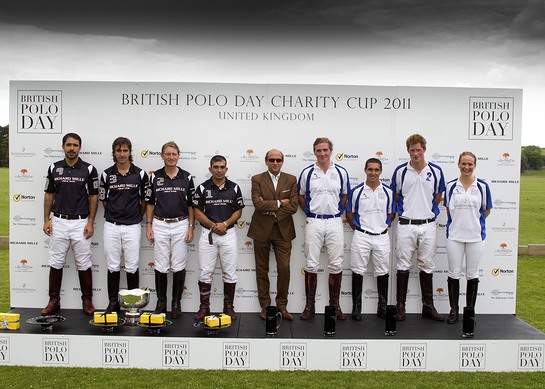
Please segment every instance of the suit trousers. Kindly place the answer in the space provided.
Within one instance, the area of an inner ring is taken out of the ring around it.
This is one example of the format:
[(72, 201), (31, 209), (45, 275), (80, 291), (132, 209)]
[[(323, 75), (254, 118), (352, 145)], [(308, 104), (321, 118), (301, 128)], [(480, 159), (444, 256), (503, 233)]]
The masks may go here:
[(256, 266), (256, 276), (258, 292), (258, 297), (261, 308), (269, 306), (271, 302), (270, 293), (269, 268), (271, 245), (274, 250), (277, 267), (277, 288), (276, 303), (277, 307), (286, 307), (288, 300), (288, 295), (290, 279), (290, 260), (292, 245), (291, 241), (285, 241), (280, 232), (278, 225), (274, 225), (268, 240), (264, 241), (254, 240), (254, 251)]

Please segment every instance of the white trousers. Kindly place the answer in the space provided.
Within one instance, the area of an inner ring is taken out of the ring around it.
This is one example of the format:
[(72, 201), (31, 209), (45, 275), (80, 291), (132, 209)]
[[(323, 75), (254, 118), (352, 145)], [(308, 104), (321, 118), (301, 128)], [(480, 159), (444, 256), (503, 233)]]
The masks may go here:
[(84, 271), (92, 267), (91, 257), (91, 239), (86, 239), (84, 235), (84, 230), (88, 220), (82, 219), (69, 220), (53, 217), (52, 224), (53, 231), (50, 237), (49, 259), (48, 263), (50, 267), (57, 269), (62, 269), (66, 262), (66, 258), (69, 248), (73, 249), (76, 267), (78, 271)]
[(447, 240), (446, 244), (449, 270), (448, 277), (455, 279), (460, 279), (463, 271), (463, 261), (465, 256), (466, 269), (465, 272), (466, 279), (479, 279), (479, 265), (485, 246), (485, 241), (474, 242), (468, 243), (455, 241), (448, 239)]
[(120, 272), (122, 260), (125, 267), (125, 272), (133, 274), (138, 270), (139, 264), (140, 246), (142, 233), (140, 224), (126, 225), (116, 225), (106, 221), (104, 224), (103, 236), (104, 248), (104, 253), (107, 267), (110, 272)]
[(389, 261), (391, 249), (389, 235), (388, 233), (381, 235), (369, 235), (356, 230), (354, 233), (351, 245), (351, 270), (355, 273), (361, 275), (365, 274), (370, 258), (373, 264), (373, 276), (378, 277), (389, 273)]
[(312, 273), (317, 273), (319, 269), (319, 261), (321, 250), (325, 246), (328, 257), (328, 269), (330, 274), (337, 274), (342, 271), (344, 240), (344, 233), (341, 217), (326, 219), (322, 219), (306, 217), (304, 250), (306, 259), (305, 271)]
[(226, 234), (222, 236), (217, 234), (212, 234), (213, 243), (209, 244), (209, 230), (202, 228), (199, 240), (199, 268), (200, 272), (199, 281), (204, 283), (211, 284), (213, 280), (213, 274), (216, 262), (219, 256), (223, 279), (224, 283), (235, 283), (238, 281), (237, 270), (238, 257), (237, 236), (234, 228), (228, 229)]
[(177, 272), (185, 269), (187, 260), (188, 250), (188, 246), (185, 239), (189, 226), (188, 219), (173, 223), (169, 223), (155, 219), (153, 222), (153, 229), (155, 241), (154, 248), (154, 253), (155, 269), (161, 273)]
[(398, 224), (397, 229), (396, 247), (395, 251), (397, 261), (396, 270), (407, 271), (411, 270), (413, 265), (412, 258), (416, 250), (417, 253), (417, 265), (419, 270), (428, 273), (432, 273), (435, 267), (436, 241), (437, 227), (435, 222), (418, 225), (404, 225)]

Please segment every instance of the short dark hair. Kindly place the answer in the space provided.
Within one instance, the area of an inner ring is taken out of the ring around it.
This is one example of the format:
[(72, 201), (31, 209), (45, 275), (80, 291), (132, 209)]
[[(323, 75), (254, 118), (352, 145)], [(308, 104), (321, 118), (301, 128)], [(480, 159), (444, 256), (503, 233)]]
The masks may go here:
[(129, 149), (130, 152), (129, 159), (130, 162), (133, 162), (132, 149), (132, 145), (131, 141), (127, 138), (123, 137), (117, 137), (112, 144), (112, 150), (113, 162), (117, 162), (115, 155), (115, 150), (117, 147), (121, 147), (122, 145), (126, 145)]
[(221, 155), (215, 155), (211, 158), (210, 163), (210, 167), (216, 162), (227, 162), (225, 157)]
[(370, 158), (366, 161), (364, 169), (367, 169), (369, 163), (378, 163), (380, 167), (381, 172), (382, 170), (382, 162), (377, 158)]
[(80, 148), (82, 144), (82, 142), (81, 138), (78, 134), (74, 133), (68, 133), (64, 135), (62, 139), (62, 145), (64, 146), (66, 142), (67, 138), (73, 138), (77, 140), (78, 140)]

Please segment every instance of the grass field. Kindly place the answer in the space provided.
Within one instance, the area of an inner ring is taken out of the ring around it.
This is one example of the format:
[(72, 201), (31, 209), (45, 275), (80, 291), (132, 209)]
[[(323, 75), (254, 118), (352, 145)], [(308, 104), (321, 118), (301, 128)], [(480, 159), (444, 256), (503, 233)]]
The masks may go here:
[(545, 244), (545, 204), (543, 196), (543, 190), (545, 187), (545, 171), (531, 171), (523, 175), (520, 182), (521, 186), (520, 190), (519, 237), (519, 244)]
[(10, 204), (9, 189), (9, 168), (0, 168), (0, 226), (0, 236), (9, 236), (9, 208)]
[[(478, 372), (360, 372), (288, 371), (272, 372), (266, 371), (176, 370), (111, 369), (0, 366), (0, 372), (4, 388), (62, 388), (66, 387), (89, 388), (113, 387), (118, 388), (139, 388), (143, 387), (166, 388), (176, 388), (183, 385), (195, 388), (268, 388), (272, 387), (325, 388), (434, 388), (438, 387), (461, 388), (545, 388), (545, 372), (509, 373)], [(518, 257), (517, 316), (540, 330), (545, 332), (545, 311), (542, 306), (545, 299), (545, 257), (522, 257)], [(540, 189), (545, 187), (545, 172), (525, 174), (521, 179), (521, 201), (520, 244), (545, 243), (544, 207), (542, 203)], [(8, 169), (0, 169), (0, 236), (7, 235), (9, 222)], [(9, 310), (9, 249), (0, 249), (0, 311)]]

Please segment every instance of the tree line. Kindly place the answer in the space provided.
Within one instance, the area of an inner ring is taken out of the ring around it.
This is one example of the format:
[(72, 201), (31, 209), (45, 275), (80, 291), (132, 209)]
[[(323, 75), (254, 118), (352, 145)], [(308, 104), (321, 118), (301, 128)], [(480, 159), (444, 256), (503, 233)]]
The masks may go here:
[[(545, 164), (545, 157), (540, 146), (530, 145), (528, 146), (522, 146), (521, 159), (521, 172), (528, 170), (540, 170)], [(9, 125), (4, 126), (0, 126), (0, 167), (9, 167)]]

